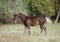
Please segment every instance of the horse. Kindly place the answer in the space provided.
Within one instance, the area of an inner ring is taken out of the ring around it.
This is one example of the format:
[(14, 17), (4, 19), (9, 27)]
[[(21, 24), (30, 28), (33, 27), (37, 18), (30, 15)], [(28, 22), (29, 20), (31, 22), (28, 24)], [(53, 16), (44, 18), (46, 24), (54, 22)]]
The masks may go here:
[(28, 33), (30, 36), (30, 26), (35, 26), (39, 25), (40, 27), (41, 32), (39, 33), (41, 34), (43, 30), (44, 30), (47, 35), (47, 33), (46, 28), (44, 24), (45, 24), (46, 21), (45, 16), (42, 15), (38, 16), (27, 16), (21, 13), (17, 14), (14, 14), (14, 19), (13, 20), (15, 24), (19, 19), (21, 19), (25, 27), (25, 32), (26, 34), (26, 29), (28, 29)]

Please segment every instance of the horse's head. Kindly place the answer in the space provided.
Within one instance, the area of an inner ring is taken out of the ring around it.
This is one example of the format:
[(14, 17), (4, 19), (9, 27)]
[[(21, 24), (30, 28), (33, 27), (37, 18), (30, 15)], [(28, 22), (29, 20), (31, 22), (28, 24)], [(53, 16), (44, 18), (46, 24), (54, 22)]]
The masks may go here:
[(13, 22), (15, 23), (18, 22), (19, 18), (18, 14), (14, 14)]
[(25, 15), (24, 15), (21, 13), (17, 14), (14, 14), (14, 18), (13, 19), (14, 23), (18, 22), (20, 20), (24, 21), (25, 19)]

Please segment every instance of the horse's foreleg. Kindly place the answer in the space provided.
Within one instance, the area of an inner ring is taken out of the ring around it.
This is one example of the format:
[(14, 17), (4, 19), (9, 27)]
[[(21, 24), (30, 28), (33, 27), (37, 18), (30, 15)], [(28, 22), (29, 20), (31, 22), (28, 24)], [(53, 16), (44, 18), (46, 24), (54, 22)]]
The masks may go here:
[(27, 27), (26, 26), (24, 31), (26, 34), (26, 31)]
[(28, 33), (30, 36), (30, 27), (28, 27)]

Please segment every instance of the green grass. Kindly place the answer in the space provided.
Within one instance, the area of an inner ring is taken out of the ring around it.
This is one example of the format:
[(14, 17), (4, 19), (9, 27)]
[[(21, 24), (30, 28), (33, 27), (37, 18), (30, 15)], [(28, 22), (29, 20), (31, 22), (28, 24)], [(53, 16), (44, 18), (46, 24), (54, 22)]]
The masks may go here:
[(35, 26), (31, 27), (31, 35), (30, 36), (26, 34), (24, 34), (24, 29), (25, 27), (21, 24), (10, 24), (0, 25), (0, 42), (60, 42), (60, 23), (56, 23), (58, 24), (46, 24), (47, 29), (47, 33), (48, 33), (46, 37), (44, 31), (41, 35), (40, 33), (40, 29), (39, 26)]

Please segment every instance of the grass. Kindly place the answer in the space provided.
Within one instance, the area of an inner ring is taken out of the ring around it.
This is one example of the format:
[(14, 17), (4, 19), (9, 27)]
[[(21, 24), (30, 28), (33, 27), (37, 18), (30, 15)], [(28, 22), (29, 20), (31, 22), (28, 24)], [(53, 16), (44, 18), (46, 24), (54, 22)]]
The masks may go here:
[(39, 26), (37, 26), (31, 27), (31, 35), (30, 36), (26, 34), (24, 34), (24, 26), (21, 24), (10, 24), (0, 25), (0, 42), (60, 42), (60, 23), (56, 23), (58, 24), (46, 24), (47, 29), (47, 33), (48, 33), (46, 37), (44, 31), (42, 34), (38, 34), (40, 33), (40, 29)]

